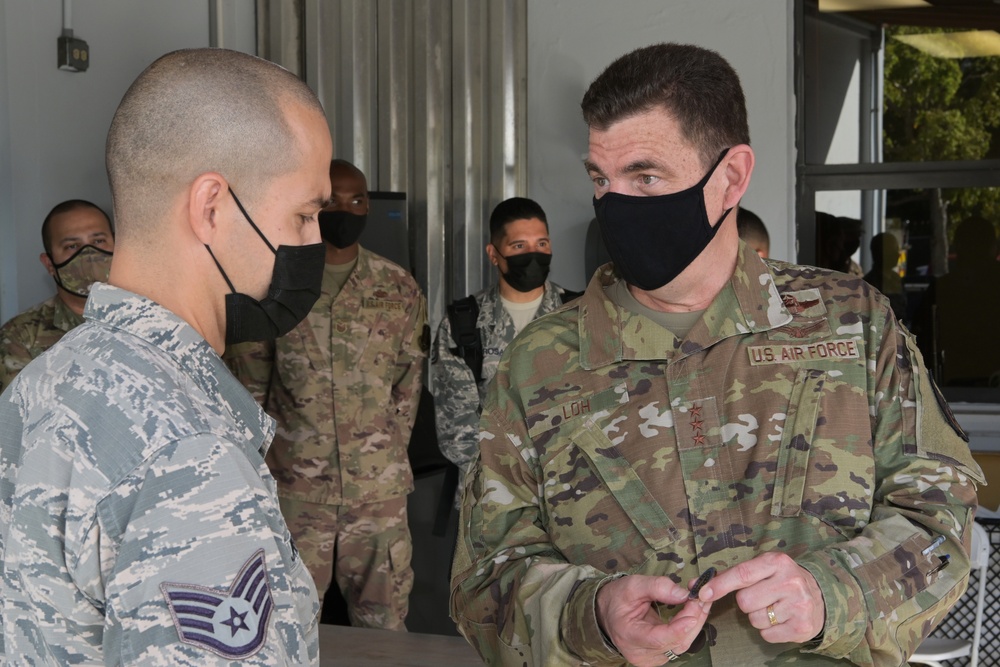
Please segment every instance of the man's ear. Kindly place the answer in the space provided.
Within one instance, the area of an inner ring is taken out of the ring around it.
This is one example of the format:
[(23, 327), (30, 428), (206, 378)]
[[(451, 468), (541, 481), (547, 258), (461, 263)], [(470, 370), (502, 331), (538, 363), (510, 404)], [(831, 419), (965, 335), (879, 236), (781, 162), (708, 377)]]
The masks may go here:
[(728, 209), (737, 205), (749, 186), (751, 176), (755, 163), (755, 156), (752, 148), (746, 144), (739, 144), (730, 148), (727, 156), (725, 169), (726, 185), (724, 196), (723, 206)]
[(39, 257), (41, 263), (46, 269), (50, 276), (55, 276), (55, 269), (51, 259), (48, 255), (49, 254), (42, 252)]
[(485, 247), (486, 252), (490, 261), (492, 265), (497, 266), (499, 265), (499, 261), (497, 257), (498, 253), (492, 243), (487, 243)]
[(188, 188), (188, 200), (187, 205), (188, 221), (194, 234), (202, 244), (211, 246), (218, 232), (218, 224), (221, 213), (230, 200), (228, 183), (224, 177), (214, 172), (207, 172), (198, 176)]

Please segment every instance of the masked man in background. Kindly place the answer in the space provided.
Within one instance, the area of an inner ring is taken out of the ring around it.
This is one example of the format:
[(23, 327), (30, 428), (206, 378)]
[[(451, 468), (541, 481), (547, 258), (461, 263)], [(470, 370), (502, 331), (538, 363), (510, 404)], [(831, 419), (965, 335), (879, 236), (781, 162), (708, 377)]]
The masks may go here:
[(45, 252), (40, 255), (40, 261), (55, 281), (57, 289), (56, 295), (16, 316), (0, 328), (0, 391), (7, 387), (22, 368), (61, 339), (63, 335), (83, 322), (83, 309), (92, 284), (107, 281), (114, 247), (114, 235), (110, 220), (102, 209), (89, 201), (74, 199), (57, 204), (48, 214), (42, 224), (42, 239)]
[(345, 598), (352, 626), (403, 630), (414, 575), (411, 565), (412, 542), (408, 526), (407, 496), (414, 487), (407, 449), (417, 410), (426, 351), (426, 302), (414, 278), (398, 265), (362, 247), (359, 240), (367, 222), (369, 203), (366, 177), (352, 163), (337, 159), (330, 166), (332, 201), (320, 215), (320, 229), (326, 249), (322, 293), (305, 321), (288, 334), (271, 343), (237, 346), (226, 353), (231, 368), (278, 422), (275, 441), (267, 460), (277, 481), (282, 510), (304, 560), (314, 578), (321, 600), (334, 580)]
[(431, 368), (439, 446), (443, 454), (458, 466), (460, 473), (459, 492), (468, 465), (477, 455), (479, 418), (487, 387), (495, 374), (499, 360), (508, 345), (527, 323), (540, 316), (553, 311), (580, 294), (565, 289), (547, 279), (552, 255), (547, 219), (542, 207), (530, 198), (514, 197), (497, 204), (490, 217), (490, 241), (486, 246), (487, 256), (497, 272), (497, 283), (473, 295), (457, 300), (448, 307), (448, 315), (439, 325), (432, 357)]

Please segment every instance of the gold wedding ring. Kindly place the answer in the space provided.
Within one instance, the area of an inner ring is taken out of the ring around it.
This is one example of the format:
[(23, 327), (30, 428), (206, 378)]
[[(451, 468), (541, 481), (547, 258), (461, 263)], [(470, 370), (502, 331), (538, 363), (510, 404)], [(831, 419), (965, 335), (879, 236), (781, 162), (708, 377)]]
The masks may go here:
[(780, 623), (778, 621), (774, 611), (774, 605), (772, 604), (767, 606), (766, 610), (770, 625), (774, 626)]

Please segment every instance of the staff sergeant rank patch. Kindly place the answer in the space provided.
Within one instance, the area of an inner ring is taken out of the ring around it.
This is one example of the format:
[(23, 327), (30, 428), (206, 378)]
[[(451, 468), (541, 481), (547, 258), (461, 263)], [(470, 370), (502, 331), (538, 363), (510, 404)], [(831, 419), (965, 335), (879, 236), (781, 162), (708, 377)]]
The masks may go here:
[(752, 346), (748, 347), (749, 360), (752, 366), (771, 364), (803, 362), (810, 362), (820, 360), (829, 360), (834, 361), (848, 359), (856, 359), (860, 356), (856, 339), (841, 339), (810, 344), (777, 344)]
[(240, 569), (228, 590), (219, 590), (190, 584), (164, 583), (160, 586), (182, 642), (208, 650), (224, 658), (236, 660), (246, 658), (258, 652), (264, 644), (273, 608), (273, 602), (265, 563), (264, 552), (261, 548)]

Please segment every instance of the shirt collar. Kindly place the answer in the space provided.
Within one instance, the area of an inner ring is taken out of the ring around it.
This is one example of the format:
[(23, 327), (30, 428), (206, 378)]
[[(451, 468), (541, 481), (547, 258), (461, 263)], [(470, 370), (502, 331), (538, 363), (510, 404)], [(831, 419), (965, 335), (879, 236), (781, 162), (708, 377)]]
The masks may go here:
[(646, 317), (621, 308), (606, 296), (604, 289), (618, 279), (612, 263), (606, 264), (596, 271), (580, 301), (579, 334), (581, 363), (587, 370), (628, 359), (675, 360), (703, 350), (730, 336), (766, 331), (787, 324), (792, 318), (779, 295), (769, 268), (754, 250), (740, 240), (737, 264), (732, 276), (685, 338), (680, 340), (670, 332)]
[(274, 423), (248, 392), (230, 372), (221, 358), (201, 335), (179, 316), (147, 298), (108, 284), (94, 284), (84, 310), (84, 319), (139, 338), (169, 357), (191, 382), (207, 395), (228, 407), (236, 421), (235, 431), (243, 434), (246, 440), (244, 445), (258, 449), (263, 455), (273, 436)]

